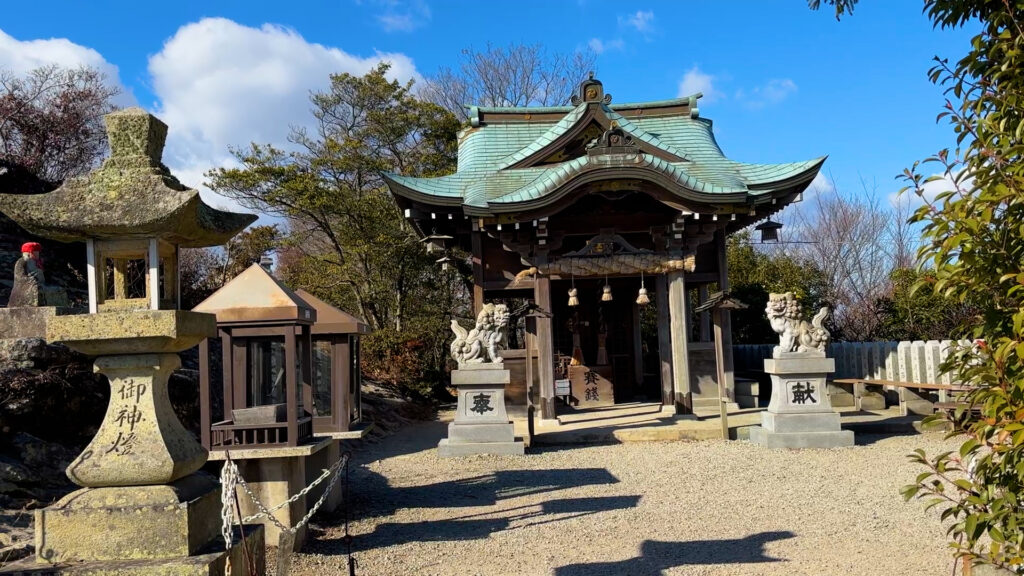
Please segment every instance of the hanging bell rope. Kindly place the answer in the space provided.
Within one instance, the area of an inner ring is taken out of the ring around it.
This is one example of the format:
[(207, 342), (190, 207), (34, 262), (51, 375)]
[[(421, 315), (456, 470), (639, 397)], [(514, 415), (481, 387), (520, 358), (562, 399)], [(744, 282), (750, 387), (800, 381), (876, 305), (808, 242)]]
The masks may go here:
[(641, 284), (636, 301), (637, 305), (646, 305), (650, 303), (650, 300), (646, 289), (644, 283), (643, 271), (641, 271)]

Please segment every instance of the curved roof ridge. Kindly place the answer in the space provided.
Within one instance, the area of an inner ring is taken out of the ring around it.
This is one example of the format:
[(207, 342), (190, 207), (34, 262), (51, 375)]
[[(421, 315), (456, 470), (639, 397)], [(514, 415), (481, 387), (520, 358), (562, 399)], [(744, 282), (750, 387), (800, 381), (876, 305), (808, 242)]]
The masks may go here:
[(495, 169), (504, 170), (532, 155), (565, 133), (575, 125), (585, 113), (588, 106), (585, 102), (577, 106), (535, 140), (502, 160)]
[(685, 160), (692, 160), (691, 155), (675, 146), (662, 141), (659, 137), (645, 130), (632, 121), (616, 112), (606, 104), (602, 104), (602, 108), (608, 118), (618, 124), (619, 128), (633, 136), (651, 145), (666, 151), (676, 156)]

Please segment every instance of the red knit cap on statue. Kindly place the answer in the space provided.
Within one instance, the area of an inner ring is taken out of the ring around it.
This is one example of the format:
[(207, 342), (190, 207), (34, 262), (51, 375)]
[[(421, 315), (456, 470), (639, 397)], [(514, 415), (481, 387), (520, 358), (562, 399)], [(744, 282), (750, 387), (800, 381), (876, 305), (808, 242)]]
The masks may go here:
[(41, 251), (42, 247), (40, 243), (34, 242), (27, 242), (22, 245), (21, 250), (22, 253), (31, 252), (36, 252)]

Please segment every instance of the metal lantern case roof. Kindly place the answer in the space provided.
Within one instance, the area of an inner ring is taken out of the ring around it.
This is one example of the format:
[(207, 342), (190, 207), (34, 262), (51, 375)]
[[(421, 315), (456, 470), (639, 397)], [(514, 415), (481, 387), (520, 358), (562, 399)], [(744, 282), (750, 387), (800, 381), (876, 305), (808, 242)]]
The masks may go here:
[(770, 242), (778, 242), (779, 240), (778, 232), (783, 226), (782, 224), (773, 221), (769, 219), (754, 228), (761, 233), (761, 243)]

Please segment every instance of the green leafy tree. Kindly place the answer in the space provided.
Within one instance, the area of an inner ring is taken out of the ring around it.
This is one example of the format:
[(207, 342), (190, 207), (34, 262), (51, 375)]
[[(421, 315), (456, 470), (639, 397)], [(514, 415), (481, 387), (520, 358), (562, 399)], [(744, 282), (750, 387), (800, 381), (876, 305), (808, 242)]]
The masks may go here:
[(763, 320), (769, 293), (794, 292), (807, 312), (816, 312), (821, 305), (826, 286), (826, 276), (809, 261), (785, 254), (758, 249), (750, 241), (749, 231), (730, 236), (727, 241), (727, 258), (731, 293), (740, 300), (748, 305), (748, 309), (732, 311), (733, 341), (737, 344), (757, 344), (771, 342), (777, 339), (769, 324)]
[(251, 208), (286, 218), (290, 229), (289, 246), (301, 254), (294, 274), (307, 289), (319, 293), (343, 292), (342, 303), (355, 310), (375, 330), (390, 326), (401, 332), (416, 301), (409, 298), (437, 270), (398, 211), (379, 174), (385, 170), (420, 176), (441, 175), (454, 169), (456, 118), (439, 106), (418, 100), (410, 91), (412, 84), (387, 79), (388, 64), (382, 64), (364, 76), (332, 75), (330, 89), (311, 95), (315, 129), (295, 129), (290, 137), (296, 149), (289, 151), (254, 143), (247, 149), (232, 151), (242, 167), (217, 169), (208, 174), (211, 188)]
[[(903, 492), (906, 498), (925, 498), (930, 507), (941, 507), (957, 556), (1019, 572), (1024, 571), (1024, 322), (1024, 152), (1024, 5), (1014, 0), (924, 0), (924, 10), (935, 26), (944, 28), (980, 24), (967, 53), (955, 64), (938, 58), (929, 75), (933, 82), (945, 87), (948, 100), (939, 118), (951, 122), (958, 148), (942, 151), (924, 162), (938, 176), (924, 177), (918, 163), (904, 173), (908, 187), (925, 201), (911, 219), (922, 226), (921, 266), (927, 271), (921, 287), (976, 308), (978, 313), (961, 327), (961, 335), (976, 339), (976, 345), (963, 348), (944, 366), (974, 388), (965, 401), (981, 413), (975, 418), (958, 408), (956, 416), (968, 437), (957, 452), (930, 456), (919, 450), (911, 458), (926, 468)], [(937, 179), (950, 180), (951, 189), (930, 199), (923, 185)], [(833, 2), (838, 14), (852, 7), (853, 1)]]
[(915, 340), (944, 340), (957, 333), (964, 324), (972, 322), (978, 310), (970, 304), (961, 302), (930, 290), (918, 288), (923, 282), (927, 282), (930, 277), (929, 273), (910, 268), (899, 268), (890, 273), (891, 293), (879, 300), (876, 306), (880, 313), (880, 324), (878, 335), (879, 339), (900, 341)]
[[(232, 150), (241, 167), (210, 171), (210, 187), (250, 208), (286, 219), (289, 231), (280, 251), (280, 274), (292, 286), (301, 287), (365, 319), (374, 332), (365, 342), (365, 360), (401, 356), (403, 369), (393, 378), (381, 369), (385, 380), (409, 388), (426, 389), (428, 380), (445, 366), (434, 350), (448, 336), (444, 325), (451, 312), (452, 288), (402, 216), (381, 177), (383, 171), (419, 176), (438, 176), (454, 171), (459, 120), (440, 106), (415, 97), (411, 84), (388, 79), (389, 64), (382, 64), (364, 75), (332, 74), (329, 89), (311, 95), (313, 128), (292, 130), (290, 151), (255, 142), (249, 148)], [(415, 368), (409, 367), (408, 360), (415, 359)]]

